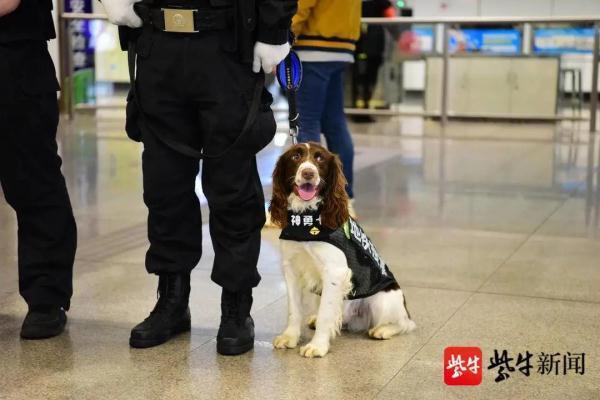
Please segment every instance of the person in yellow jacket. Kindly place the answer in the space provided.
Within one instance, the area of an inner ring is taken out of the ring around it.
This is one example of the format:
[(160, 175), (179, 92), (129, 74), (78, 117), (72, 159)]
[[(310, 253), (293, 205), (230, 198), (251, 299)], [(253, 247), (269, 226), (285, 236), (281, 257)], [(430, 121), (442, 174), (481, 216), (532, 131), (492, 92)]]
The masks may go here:
[(304, 142), (312, 141), (320, 142), (322, 133), (325, 137), (328, 148), (339, 155), (342, 161), (345, 175), (348, 181), (347, 192), (353, 199), (353, 171), (354, 147), (344, 113), (344, 73), (350, 63), (354, 62), (355, 45), (360, 35), (362, 0), (299, 0), (297, 13), (293, 18), (292, 29), (296, 37), (294, 47), (303, 63), (304, 75), (302, 85), (298, 93), (298, 110), (300, 114), (300, 130), (299, 141)]

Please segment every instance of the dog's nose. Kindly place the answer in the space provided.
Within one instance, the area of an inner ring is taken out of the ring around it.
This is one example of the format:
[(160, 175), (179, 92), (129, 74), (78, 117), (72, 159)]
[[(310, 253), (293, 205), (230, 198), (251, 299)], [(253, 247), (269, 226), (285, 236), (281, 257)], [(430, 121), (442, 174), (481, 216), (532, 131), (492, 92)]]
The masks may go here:
[(308, 180), (310, 180), (314, 178), (315, 174), (314, 170), (310, 169), (305, 169), (302, 171), (302, 175), (303, 179)]

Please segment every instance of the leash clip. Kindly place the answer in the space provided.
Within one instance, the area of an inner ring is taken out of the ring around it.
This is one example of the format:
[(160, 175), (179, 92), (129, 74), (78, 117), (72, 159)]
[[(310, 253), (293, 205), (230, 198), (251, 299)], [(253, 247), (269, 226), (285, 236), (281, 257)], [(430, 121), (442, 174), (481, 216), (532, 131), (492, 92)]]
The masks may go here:
[(298, 143), (299, 127), (297, 126), (293, 127), (290, 127), (289, 134), (291, 138), (292, 144), (293, 145), (299, 144)]

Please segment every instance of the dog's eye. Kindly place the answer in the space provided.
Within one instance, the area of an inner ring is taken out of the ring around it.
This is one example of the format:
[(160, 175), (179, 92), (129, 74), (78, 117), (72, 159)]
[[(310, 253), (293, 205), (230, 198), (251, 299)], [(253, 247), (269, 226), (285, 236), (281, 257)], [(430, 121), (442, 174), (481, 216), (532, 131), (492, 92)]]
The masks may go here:
[(292, 160), (295, 161), (299, 161), (301, 157), (300, 154), (296, 153), (292, 155)]
[(325, 160), (323, 156), (320, 154), (316, 154), (315, 156), (315, 160), (320, 163), (324, 161)]

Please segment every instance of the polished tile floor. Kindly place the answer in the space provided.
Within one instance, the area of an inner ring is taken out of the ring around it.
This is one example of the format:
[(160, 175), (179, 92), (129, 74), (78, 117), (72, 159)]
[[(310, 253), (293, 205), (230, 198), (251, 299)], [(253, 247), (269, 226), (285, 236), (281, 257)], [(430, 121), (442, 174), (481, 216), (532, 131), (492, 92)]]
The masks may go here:
[[(140, 146), (124, 139), (121, 118), (94, 119), (80, 115), (74, 122), (61, 124), (60, 141), (66, 175), (79, 226), (80, 245), (75, 268), (75, 293), (67, 332), (58, 338), (39, 342), (24, 342), (17, 337), (26, 308), (17, 291), (15, 215), (3, 202), (0, 207), (0, 399), (533, 399), (600, 399), (600, 199), (597, 140), (592, 140), (581, 124), (514, 124), (453, 121), (444, 131), (437, 123), (414, 118), (383, 119), (374, 124), (352, 126), (357, 146), (356, 205), (360, 219), (405, 290), (410, 310), (419, 328), (411, 334), (378, 343), (360, 335), (345, 334), (335, 341), (326, 359), (302, 359), (295, 350), (274, 351), (269, 342), (284, 328), (286, 313), (285, 287), (279, 268), (278, 231), (265, 230), (259, 267), (264, 279), (255, 292), (256, 350), (235, 359), (216, 355), (214, 338), (219, 320), (219, 288), (209, 280), (213, 254), (205, 225), (205, 256), (192, 275), (192, 332), (158, 348), (136, 351), (128, 347), (129, 328), (146, 316), (155, 301), (156, 278), (145, 273), (144, 266), (146, 212), (141, 198)], [(444, 385), (442, 353), (447, 346), (477, 346), (483, 350), (483, 383), (477, 387)], [(540, 375), (537, 371), (539, 353), (585, 353), (585, 374)], [(507, 350), (515, 365), (518, 353), (532, 352), (532, 369), (529, 378), (516, 369), (509, 378), (496, 384), (497, 369), (487, 370), (494, 350)], [(269, 176), (281, 148), (273, 146), (260, 153), (260, 167), (268, 192)]]

